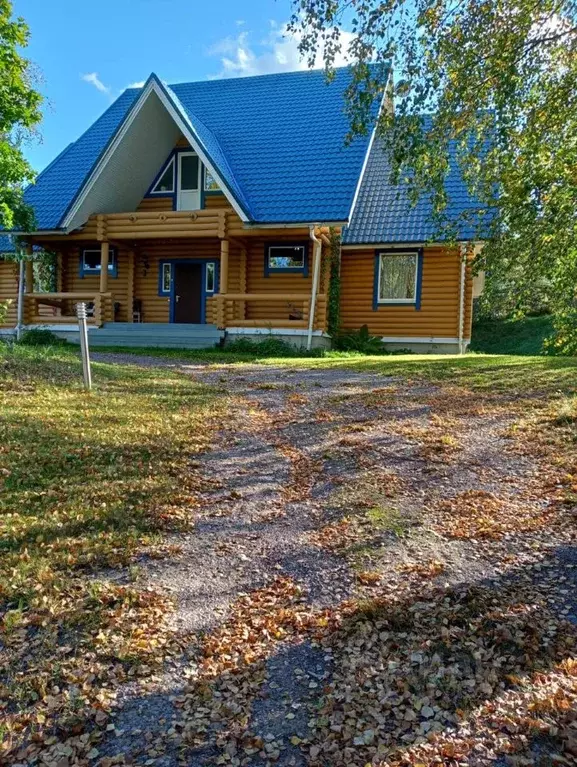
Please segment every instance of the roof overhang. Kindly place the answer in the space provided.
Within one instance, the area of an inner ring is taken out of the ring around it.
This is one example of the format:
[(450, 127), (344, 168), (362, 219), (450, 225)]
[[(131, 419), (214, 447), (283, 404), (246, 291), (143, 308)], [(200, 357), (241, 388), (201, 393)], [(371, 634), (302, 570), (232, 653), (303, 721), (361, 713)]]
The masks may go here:
[(244, 222), (250, 221), (249, 216), (232, 193), (222, 174), (210, 157), (184, 111), (157, 77), (152, 74), (80, 189), (61, 222), (61, 228), (67, 232), (78, 228), (93, 214), (134, 210), (148, 189), (151, 181), (181, 135), (185, 137), (219, 184), (233, 207)]

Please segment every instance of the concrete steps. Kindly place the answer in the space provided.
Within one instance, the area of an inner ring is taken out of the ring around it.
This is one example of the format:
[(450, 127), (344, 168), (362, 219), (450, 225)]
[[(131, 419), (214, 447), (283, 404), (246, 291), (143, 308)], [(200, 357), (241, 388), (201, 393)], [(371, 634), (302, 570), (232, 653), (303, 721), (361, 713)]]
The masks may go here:
[[(108, 346), (150, 348), (206, 349), (217, 346), (221, 341), (225, 334), (215, 326), (206, 324), (152, 323), (107, 323), (100, 328), (89, 330), (89, 347)], [(77, 333), (75, 339), (69, 338), (72, 342), (78, 342)]]

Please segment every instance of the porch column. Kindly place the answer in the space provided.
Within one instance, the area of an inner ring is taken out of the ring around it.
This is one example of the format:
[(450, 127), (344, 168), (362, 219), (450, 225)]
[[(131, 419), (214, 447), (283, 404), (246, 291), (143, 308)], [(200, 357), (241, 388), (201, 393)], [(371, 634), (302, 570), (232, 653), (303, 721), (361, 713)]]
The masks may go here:
[(220, 287), (217, 306), (217, 325), (224, 328), (226, 324), (226, 301), (222, 296), (226, 295), (228, 291), (229, 254), (229, 242), (225, 239), (221, 239), (220, 252)]
[(33, 253), (33, 248), (32, 244), (26, 244), (25, 279), (25, 289), (26, 293), (34, 293), (34, 282), (33, 263), (32, 259)]
[(108, 241), (104, 240), (101, 243), (101, 261), (100, 284), (99, 293), (106, 293), (108, 285), (108, 275), (109, 253), (109, 245)]
[(134, 268), (135, 254), (132, 248), (128, 253), (128, 270), (127, 293), (127, 316), (128, 322), (132, 323), (134, 320)]
[[(247, 248), (243, 245), (240, 252), (240, 293), (247, 293)], [(246, 319), (246, 302), (242, 300), (239, 304), (239, 319), (242, 320)]]

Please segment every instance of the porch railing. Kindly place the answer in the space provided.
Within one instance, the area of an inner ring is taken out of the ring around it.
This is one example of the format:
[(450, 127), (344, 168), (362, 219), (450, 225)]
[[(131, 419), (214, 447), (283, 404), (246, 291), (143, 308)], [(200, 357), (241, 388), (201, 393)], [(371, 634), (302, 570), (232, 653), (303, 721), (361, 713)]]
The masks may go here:
[[(310, 302), (311, 298), (310, 293), (279, 294), (265, 293), (229, 293), (225, 294), (217, 294), (207, 302), (207, 322), (211, 322), (221, 328), (239, 325), (243, 327), (268, 328), (307, 328), (309, 323)], [(250, 311), (250, 303), (265, 305), (260, 307), (261, 311), (270, 304), (286, 305), (286, 318), (246, 318)], [(315, 315), (315, 326), (324, 326), (324, 320), (326, 313), (326, 297), (323, 293), (317, 297), (317, 305)]]
[[(105, 322), (113, 319), (112, 293), (97, 293), (93, 292), (64, 292), (42, 293), (25, 293), (24, 298), (24, 319), (26, 324), (76, 324), (77, 320), (74, 305), (79, 302), (86, 302), (89, 306), (89, 313), (88, 324), (99, 326)], [(41, 311), (39, 307), (51, 307), (56, 309), (58, 313), (53, 316)]]

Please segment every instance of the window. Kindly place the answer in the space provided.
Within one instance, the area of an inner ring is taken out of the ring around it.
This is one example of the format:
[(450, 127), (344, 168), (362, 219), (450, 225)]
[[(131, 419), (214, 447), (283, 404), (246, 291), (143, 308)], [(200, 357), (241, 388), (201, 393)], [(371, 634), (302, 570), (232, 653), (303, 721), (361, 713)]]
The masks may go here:
[(205, 281), (205, 290), (212, 293), (215, 291), (216, 281), (216, 266), (215, 262), (206, 262)]
[(307, 274), (308, 269), (307, 258), (308, 244), (288, 244), (268, 245), (265, 254), (265, 275), (276, 272), (290, 272)]
[(169, 262), (161, 262), (159, 266), (159, 295), (169, 295), (171, 291), (172, 281), (172, 264)]
[(174, 184), (175, 166), (174, 157), (172, 157), (165, 169), (151, 191), (152, 194), (170, 194), (174, 192)]
[(199, 187), (199, 160), (198, 156), (190, 153), (185, 153), (180, 156), (180, 177), (179, 182), (181, 191), (196, 191)]
[(208, 192), (215, 191), (221, 191), (219, 186), (215, 179), (207, 168), (205, 168), (204, 175), (204, 190)]
[[(80, 264), (80, 272), (81, 276), (95, 274), (100, 274), (101, 270), (101, 252), (100, 248), (87, 248), (82, 250)], [(114, 277), (117, 277), (117, 257), (115, 249), (109, 248), (108, 274)]]
[(419, 252), (380, 252), (377, 257), (377, 303), (395, 303), (418, 304), (418, 292)]

